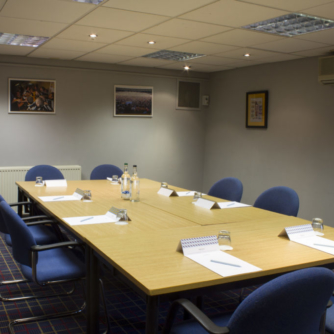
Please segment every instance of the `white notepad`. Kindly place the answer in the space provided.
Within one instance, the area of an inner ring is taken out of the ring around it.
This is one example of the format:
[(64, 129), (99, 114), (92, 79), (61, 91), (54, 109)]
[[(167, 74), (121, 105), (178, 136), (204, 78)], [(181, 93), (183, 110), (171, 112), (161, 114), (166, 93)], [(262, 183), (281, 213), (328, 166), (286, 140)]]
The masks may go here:
[(334, 241), (332, 240), (316, 236), (311, 224), (307, 224), (303, 225), (295, 226), (285, 228), (279, 235), (280, 236), (287, 235), (291, 241), (304, 245), (309, 247), (334, 255)]
[(116, 217), (117, 216), (108, 211), (105, 215), (89, 216), (74, 217), (64, 218), (62, 219), (67, 223), (72, 226), (79, 225), (98, 224), (105, 223), (113, 223), (117, 222), (121, 219)]
[(252, 205), (250, 205), (241, 203), (233, 201), (231, 202), (218, 202), (218, 206), (219, 205), (221, 209), (237, 208), (244, 207), (248, 207)]
[(262, 269), (231, 255), (219, 250), (219, 246), (217, 236), (200, 237), (198, 238), (182, 239), (178, 247), (179, 252), (182, 248), (184, 256), (185, 256), (198, 263), (221, 276), (225, 277), (247, 273), (261, 271)]
[(74, 195), (68, 195), (50, 196), (44, 196), (38, 197), (44, 202), (49, 202), (68, 201), (77, 201), (82, 199), (83, 195), (83, 191), (79, 189), (78, 189), (72, 194)]

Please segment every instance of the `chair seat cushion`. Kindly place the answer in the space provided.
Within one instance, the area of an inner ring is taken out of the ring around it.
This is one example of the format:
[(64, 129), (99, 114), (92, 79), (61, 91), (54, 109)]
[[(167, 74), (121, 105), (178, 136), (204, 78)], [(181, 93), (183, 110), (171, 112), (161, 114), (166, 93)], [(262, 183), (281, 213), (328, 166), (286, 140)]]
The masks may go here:
[[(85, 277), (85, 264), (73, 250), (73, 249), (64, 248), (60, 248), (39, 252), (38, 252), (37, 275), (37, 279), (40, 283), (49, 281), (60, 280), (75, 279)], [(21, 265), (21, 269), (24, 276), (28, 279), (32, 281), (32, 268), (25, 265)]]
[[(207, 334), (208, 332), (197, 322), (193, 320), (188, 320), (190, 321), (183, 321), (182, 323), (174, 325), (171, 331), (171, 334)], [(220, 314), (209, 318), (217, 325), (223, 327), (227, 326), (228, 322), (231, 317), (232, 313), (228, 313), (224, 314)]]
[(59, 242), (59, 240), (56, 235), (52, 227), (50, 226), (46, 226), (42, 225), (44, 226), (29, 226), (29, 229), (33, 235), (37, 245), (45, 245)]

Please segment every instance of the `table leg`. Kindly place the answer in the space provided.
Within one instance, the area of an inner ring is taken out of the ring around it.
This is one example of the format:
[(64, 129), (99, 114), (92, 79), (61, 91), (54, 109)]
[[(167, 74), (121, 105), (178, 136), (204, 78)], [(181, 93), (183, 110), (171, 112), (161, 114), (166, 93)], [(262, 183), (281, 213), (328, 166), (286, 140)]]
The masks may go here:
[(146, 323), (145, 334), (154, 334), (158, 333), (158, 313), (159, 297), (157, 296), (147, 296), (146, 299)]
[[(23, 200), (23, 196), (24, 198), (23, 194), (22, 189), (21, 191), (19, 187), (18, 189), (18, 202), (22, 202)], [(21, 218), (22, 217), (23, 211), (23, 206), (19, 205), (17, 209), (18, 210), (18, 214)]]
[(86, 286), (87, 320), (87, 327), (86, 334), (94, 334), (99, 333), (99, 262), (94, 253), (92, 249), (86, 244), (86, 265), (87, 271)]

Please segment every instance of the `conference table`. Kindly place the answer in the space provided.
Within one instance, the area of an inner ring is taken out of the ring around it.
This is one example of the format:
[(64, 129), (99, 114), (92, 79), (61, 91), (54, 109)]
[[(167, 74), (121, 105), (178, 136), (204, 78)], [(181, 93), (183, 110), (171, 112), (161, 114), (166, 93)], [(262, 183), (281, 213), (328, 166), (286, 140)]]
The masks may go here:
[[(114, 268), (118, 276), (146, 299), (146, 334), (157, 334), (159, 302), (178, 298), (204, 295), (218, 290), (226, 290), (264, 283), (282, 274), (299, 269), (315, 266), (334, 268), (334, 256), (293, 242), (286, 237), (277, 237), (285, 227), (311, 223), (305, 220), (251, 207), (207, 210), (194, 205), (192, 197), (167, 197), (157, 194), (161, 183), (146, 179), (141, 179), (141, 201), (133, 203), (120, 198), (120, 185), (113, 185), (109, 180), (95, 180), (67, 181), (67, 188), (35, 187), (35, 182), (17, 182), (19, 202), (25, 195), (41, 210), (51, 216), (86, 244), (87, 283), (87, 333), (95, 334), (99, 332), (98, 315), (99, 304), (98, 267), (101, 260)], [(231, 232), (233, 250), (228, 253), (263, 269), (260, 271), (227, 277), (223, 277), (215, 273), (184, 256), (177, 249), (180, 239), (217, 235), (220, 230), (227, 230)], [(126, 209), (131, 220), (127, 225), (117, 225), (112, 223), (77, 225), (69, 225), (63, 218), (70, 217), (104, 215), (112, 206), (122, 209)], [(78, 188), (92, 190), (92, 202), (72, 201), (43, 202), (39, 197), (69, 195)], [(334, 240), (334, 228), (325, 226), (325, 237)], [(221, 202), (225, 201), (204, 194), (203, 198)], [(180, 187), (168, 186), (176, 191), (188, 191)]]

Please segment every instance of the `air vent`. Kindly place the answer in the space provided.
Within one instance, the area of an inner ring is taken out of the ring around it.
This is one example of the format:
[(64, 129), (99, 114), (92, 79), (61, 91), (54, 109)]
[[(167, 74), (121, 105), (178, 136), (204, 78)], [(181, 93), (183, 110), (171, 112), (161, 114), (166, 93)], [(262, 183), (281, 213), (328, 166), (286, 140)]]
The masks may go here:
[(185, 61), (205, 56), (207, 56), (203, 54), (191, 53), (172, 51), (166, 50), (161, 50), (156, 52), (145, 55), (142, 57), (150, 58), (167, 60), (176, 61)]
[(0, 44), (11, 45), (19, 46), (36, 47), (40, 46), (42, 44), (50, 38), (47, 37), (33, 36), (14, 34), (4, 33), (0, 33)]

